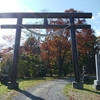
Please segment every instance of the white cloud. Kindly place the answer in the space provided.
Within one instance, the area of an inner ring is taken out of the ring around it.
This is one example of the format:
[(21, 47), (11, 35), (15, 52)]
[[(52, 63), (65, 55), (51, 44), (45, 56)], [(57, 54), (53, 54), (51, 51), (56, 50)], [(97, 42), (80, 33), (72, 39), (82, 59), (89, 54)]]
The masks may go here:
[(33, 10), (29, 9), (28, 8), (27, 12), (35, 12)]
[(100, 12), (99, 12), (94, 16), (92, 16), (93, 21), (95, 18), (95, 20), (99, 18), (100, 18)]
[(100, 12), (97, 14), (100, 15)]
[(98, 27), (98, 24), (100, 27), (99, 23), (100, 25), (100, 12), (99, 12), (94, 16), (93, 14), (92, 19), (92, 23), (93, 21), (94, 25)]
[(95, 18), (93, 15), (92, 17), (93, 21)]
[(92, 16), (92, 20), (96, 20), (96, 21), (100, 19), (100, 12), (99, 12), (94, 16)]
[(97, 19), (94, 23), (100, 23)]
[(17, 0), (0, 0), (0, 12), (14, 12), (18, 11), (18, 9)]
[(96, 29), (96, 26), (93, 26), (93, 29)]
[(100, 36), (100, 26), (99, 28), (95, 30), (97, 36)]
[(13, 18), (12, 19), (10, 18), (0, 18), (0, 25), (5, 24), (16, 24), (17, 23), (17, 19)]
[(100, 13), (98, 13), (96, 17), (96, 18), (100, 18)]

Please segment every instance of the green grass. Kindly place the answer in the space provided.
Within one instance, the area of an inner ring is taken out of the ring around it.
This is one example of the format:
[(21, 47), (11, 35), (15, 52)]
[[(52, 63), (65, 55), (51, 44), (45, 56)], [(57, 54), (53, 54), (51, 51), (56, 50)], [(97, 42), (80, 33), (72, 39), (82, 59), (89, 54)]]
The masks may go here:
[[(31, 79), (20, 79), (18, 80), (19, 84), (19, 88), (22, 90), (24, 90), (28, 89), (33, 86), (35, 86), (41, 83), (51, 80), (55, 79), (54, 78), (48, 77), (44, 77), (42, 78), (37, 78), (33, 79), (35, 78)], [(18, 91), (12, 89), (12, 90), (7, 88), (7, 86), (3, 85), (0, 83), (0, 100), (3, 98), (1, 97), (6, 97), (7, 95), (8, 99), (5, 100), (11, 100), (9, 99), (12, 95), (13, 96), (19, 93)]]
[(84, 89), (76, 89), (72, 88), (72, 84), (67, 84), (69, 85), (66, 85), (64, 89), (64, 93), (68, 98), (68, 100), (100, 100), (100, 91), (98, 91), (94, 89), (93, 90), (93, 85), (84, 84)]
[(11, 90), (7, 89), (7, 86), (3, 85), (0, 83), (0, 100), (3, 98), (1, 97), (4, 97), (11, 93)]
[(42, 78), (30, 79), (26, 80), (28, 79), (24, 80), (19, 80), (19, 84), (20, 82), (19, 87), (19, 88), (23, 90), (26, 89), (27, 89), (31, 87), (39, 84), (43, 82), (49, 81), (50, 80), (54, 78), (49, 77), (46, 77)]

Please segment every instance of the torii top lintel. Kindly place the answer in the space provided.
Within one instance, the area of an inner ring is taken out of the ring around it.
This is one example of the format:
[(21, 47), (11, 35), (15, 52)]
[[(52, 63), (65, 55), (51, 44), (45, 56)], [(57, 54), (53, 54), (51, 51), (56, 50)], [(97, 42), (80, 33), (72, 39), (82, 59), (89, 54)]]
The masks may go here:
[[(22, 29), (23, 27), (30, 28), (64, 28), (68, 26), (69, 25), (64, 25), (66, 24), (62, 25), (61, 24), (59, 25), (51, 25), (47, 23), (49, 22), (45, 21), (49, 18), (67, 18), (71, 19), (78, 18), (91, 18), (92, 17), (92, 13), (60, 13), (62, 12), (58, 13), (53, 13), (55, 12), (51, 13), (52, 12), (48, 13), (43, 13), (38, 12), (34, 13), (0, 13), (0, 18), (17, 18), (19, 21), (19, 17), (20, 19), (27, 18), (44, 18), (44, 25), (40, 25), (34, 24), (30, 25), (26, 24), (21, 24), (23, 23), (20, 24)], [(86, 25), (88, 24), (84, 25), (74, 25), (75, 28), (89, 28), (92, 26), (90, 25)], [(4, 29), (11, 28), (15, 28), (18, 26), (16, 25), (1, 25), (1, 28), (6, 28)], [(72, 24), (74, 24), (74, 22), (69, 23)], [(18, 22), (17, 24), (19, 24)]]
[(17, 17), (26, 18), (70, 18), (68, 17), (73, 16), (75, 18), (91, 18), (92, 17), (92, 13), (60, 13), (62, 12), (58, 13), (59, 12), (55, 13), (54, 12), (52, 13), (43, 13), (37, 12), (39, 13), (36, 12), (34, 13), (0, 13), (0, 18), (19, 18)]

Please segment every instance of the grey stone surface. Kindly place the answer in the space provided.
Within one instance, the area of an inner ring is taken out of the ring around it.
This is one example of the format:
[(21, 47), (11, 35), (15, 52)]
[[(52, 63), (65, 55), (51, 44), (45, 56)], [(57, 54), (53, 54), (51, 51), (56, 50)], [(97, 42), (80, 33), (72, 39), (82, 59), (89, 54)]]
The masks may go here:
[(83, 89), (83, 83), (73, 82), (72, 83), (72, 87), (76, 89)]
[(95, 55), (95, 59), (96, 67), (96, 80), (94, 80), (94, 83), (93, 88), (97, 90), (100, 90), (100, 54), (96, 54), (98, 55)]
[(63, 90), (64, 86), (70, 82), (74, 81), (72, 80), (74, 79), (67, 78), (65, 79), (59, 79), (43, 83), (34, 87), (32, 87), (28, 90), (19, 90), (20, 93), (16, 96), (12, 97), (12, 99), (10, 100), (68, 100), (66, 96), (63, 94)]
[(97, 80), (100, 80), (100, 54), (96, 54), (98, 55), (95, 55), (95, 59), (96, 67), (96, 74)]
[(100, 85), (93, 85), (93, 88), (97, 90), (100, 90)]
[(7, 87), (8, 85), (8, 89), (18, 89), (19, 87), (19, 83), (18, 82), (14, 83), (8, 82)]
[(98, 81), (99, 80), (94, 80), (94, 84), (96, 85), (100, 85), (100, 80)]

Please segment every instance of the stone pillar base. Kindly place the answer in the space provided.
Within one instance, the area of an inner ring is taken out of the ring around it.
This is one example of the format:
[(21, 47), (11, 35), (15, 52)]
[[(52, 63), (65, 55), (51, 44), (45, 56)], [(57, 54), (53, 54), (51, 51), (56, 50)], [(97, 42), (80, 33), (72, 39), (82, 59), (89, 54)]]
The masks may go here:
[(100, 81), (98, 80), (94, 80), (94, 83), (93, 88), (97, 90), (100, 90)]
[(100, 90), (100, 85), (93, 85), (93, 88), (97, 90)]
[(8, 85), (8, 89), (19, 89), (19, 83), (18, 82), (14, 83), (8, 82), (7, 87)]
[(72, 87), (76, 89), (83, 89), (83, 83), (73, 82), (72, 83)]

